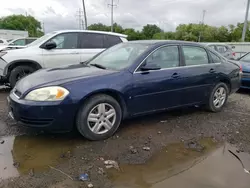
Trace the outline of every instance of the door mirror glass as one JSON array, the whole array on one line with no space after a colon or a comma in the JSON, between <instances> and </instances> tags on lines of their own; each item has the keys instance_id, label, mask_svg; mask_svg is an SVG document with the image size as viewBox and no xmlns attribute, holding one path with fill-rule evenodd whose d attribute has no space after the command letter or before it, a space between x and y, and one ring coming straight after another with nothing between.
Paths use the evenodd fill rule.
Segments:
<instances>
[{"instance_id":1,"label":"door mirror glass","mask_svg":"<svg viewBox=\"0 0 250 188\"><path fill-rule=\"evenodd\" d=\"M161 67L153 62L148 62L143 66L141 67L141 71L158 70L162 69L161 68Z\"/></svg>"},{"instance_id":2,"label":"door mirror glass","mask_svg":"<svg viewBox=\"0 0 250 188\"><path fill-rule=\"evenodd\" d=\"M48 42L45 44L45 49L49 49L47 50L53 49L57 47L57 45L53 40Z\"/></svg>"}]
</instances>

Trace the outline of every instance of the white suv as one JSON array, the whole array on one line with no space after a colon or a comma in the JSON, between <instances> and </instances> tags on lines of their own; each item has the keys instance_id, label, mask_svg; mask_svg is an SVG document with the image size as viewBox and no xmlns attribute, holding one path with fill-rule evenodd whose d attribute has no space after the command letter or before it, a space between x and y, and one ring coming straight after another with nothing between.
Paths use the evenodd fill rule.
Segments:
<instances>
[{"instance_id":1,"label":"white suv","mask_svg":"<svg viewBox=\"0 0 250 188\"><path fill-rule=\"evenodd\" d=\"M72 64L77 64L85 61L89 59L98 53L112 46L122 42L127 42L127 36L120 34L108 32L95 31L73 30L64 30L49 33L38 39L30 44L26 47L22 49L9 50L0 52L0 71L1 83L9 83L11 87L14 87L17 81L21 78L39 69L44 68L48 68L67 65Z\"/></svg>"}]
</instances>

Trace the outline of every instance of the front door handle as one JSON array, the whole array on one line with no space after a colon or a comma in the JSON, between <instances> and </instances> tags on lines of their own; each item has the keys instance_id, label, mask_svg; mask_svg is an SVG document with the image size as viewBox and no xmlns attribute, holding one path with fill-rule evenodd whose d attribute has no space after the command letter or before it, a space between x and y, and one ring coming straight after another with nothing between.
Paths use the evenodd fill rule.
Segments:
<instances>
[{"instance_id":1,"label":"front door handle","mask_svg":"<svg viewBox=\"0 0 250 188\"><path fill-rule=\"evenodd\" d=\"M177 73L174 73L171 77L175 79L180 77L181 76Z\"/></svg>"},{"instance_id":2,"label":"front door handle","mask_svg":"<svg viewBox=\"0 0 250 188\"><path fill-rule=\"evenodd\" d=\"M211 73L215 73L216 71L212 68L208 71Z\"/></svg>"}]
</instances>

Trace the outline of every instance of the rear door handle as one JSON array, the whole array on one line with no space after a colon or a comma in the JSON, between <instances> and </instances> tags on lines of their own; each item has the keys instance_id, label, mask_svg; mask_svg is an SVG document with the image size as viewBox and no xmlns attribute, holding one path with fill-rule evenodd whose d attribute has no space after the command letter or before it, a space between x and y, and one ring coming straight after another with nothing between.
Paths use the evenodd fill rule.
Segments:
<instances>
[{"instance_id":1,"label":"rear door handle","mask_svg":"<svg viewBox=\"0 0 250 188\"><path fill-rule=\"evenodd\" d=\"M215 73L216 71L212 68L208 71L211 73Z\"/></svg>"},{"instance_id":2,"label":"rear door handle","mask_svg":"<svg viewBox=\"0 0 250 188\"><path fill-rule=\"evenodd\" d=\"M174 73L171 77L175 79L180 77L181 76L177 73Z\"/></svg>"},{"instance_id":3,"label":"rear door handle","mask_svg":"<svg viewBox=\"0 0 250 188\"><path fill-rule=\"evenodd\" d=\"M81 54L78 52L72 52L69 54Z\"/></svg>"}]
</instances>

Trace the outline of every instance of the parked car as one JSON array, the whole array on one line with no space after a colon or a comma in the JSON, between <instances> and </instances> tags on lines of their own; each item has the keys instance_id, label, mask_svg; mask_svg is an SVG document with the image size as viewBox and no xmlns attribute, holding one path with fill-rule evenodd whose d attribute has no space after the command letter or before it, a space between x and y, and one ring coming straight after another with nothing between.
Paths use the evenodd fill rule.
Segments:
<instances>
[{"instance_id":1,"label":"parked car","mask_svg":"<svg viewBox=\"0 0 250 188\"><path fill-rule=\"evenodd\" d=\"M8 43L9 42L5 39L0 38L0 47L4 45L7 45Z\"/></svg>"},{"instance_id":2,"label":"parked car","mask_svg":"<svg viewBox=\"0 0 250 188\"><path fill-rule=\"evenodd\" d=\"M0 51L14 49L24 48L28 46L27 45L35 41L38 38L32 37L28 37L26 38L20 38L12 40L7 40L7 43L4 44L0 46Z\"/></svg>"},{"instance_id":3,"label":"parked car","mask_svg":"<svg viewBox=\"0 0 250 188\"><path fill-rule=\"evenodd\" d=\"M33 42L26 47L27 48L12 50L4 51L0 52L0 74L2 83L10 83L10 87L14 87L17 81L23 77L34 72L39 69L44 68L48 68L67 65L72 64L79 64L82 60L82 62L87 60L107 48L119 43L123 42L127 42L126 35L108 32L94 31L72 30L63 30L49 33Z\"/></svg>"},{"instance_id":4,"label":"parked car","mask_svg":"<svg viewBox=\"0 0 250 188\"><path fill-rule=\"evenodd\" d=\"M205 44L219 53L223 56L228 59L235 60L236 53L233 50L231 46L226 44L220 43L207 43Z\"/></svg>"},{"instance_id":5,"label":"parked car","mask_svg":"<svg viewBox=\"0 0 250 188\"><path fill-rule=\"evenodd\" d=\"M69 131L75 126L82 135L88 139L93 140L99 140L108 138L115 133L119 126L122 119L169 109L197 105L206 105L209 110L213 112L217 112L221 110L225 104L229 95L237 90L240 86L240 75L241 69L239 65L229 62L215 51L196 43L177 41L135 41L116 45L108 49L84 63L63 67L40 70L20 80L10 94L8 100L9 102L10 116L23 124L28 126L49 129L55 131Z\"/></svg>"},{"instance_id":6,"label":"parked car","mask_svg":"<svg viewBox=\"0 0 250 188\"><path fill-rule=\"evenodd\" d=\"M242 75L242 79L241 88L245 88L250 89L250 52L247 53L243 56L237 59L241 65L242 67L243 74Z\"/></svg>"}]
</instances>

